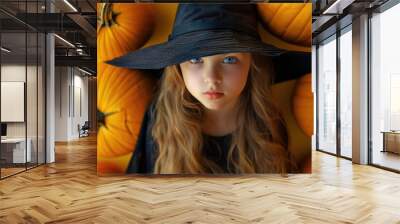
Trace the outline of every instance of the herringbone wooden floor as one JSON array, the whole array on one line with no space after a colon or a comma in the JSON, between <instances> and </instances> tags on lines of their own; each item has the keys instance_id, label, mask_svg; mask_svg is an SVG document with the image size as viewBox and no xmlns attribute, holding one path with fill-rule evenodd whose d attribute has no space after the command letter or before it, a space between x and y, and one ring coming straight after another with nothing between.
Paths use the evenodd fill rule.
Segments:
<instances>
[{"instance_id":1,"label":"herringbone wooden floor","mask_svg":"<svg viewBox=\"0 0 400 224\"><path fill-rule=\"evenodd\" d=\"M318 152L313 152L313 175L291 175L286 178L275 175L262 175L231 177L164 177L160 178L124 176L114 177L97 177L96 172L96 143L94 137L80 141L57 145L57 163L40 167L4 180L0 181L0 223L210 223L380 223L400 223L400 175L368 166L351 165L351 162Z\"/></svg>"}]
</instances>

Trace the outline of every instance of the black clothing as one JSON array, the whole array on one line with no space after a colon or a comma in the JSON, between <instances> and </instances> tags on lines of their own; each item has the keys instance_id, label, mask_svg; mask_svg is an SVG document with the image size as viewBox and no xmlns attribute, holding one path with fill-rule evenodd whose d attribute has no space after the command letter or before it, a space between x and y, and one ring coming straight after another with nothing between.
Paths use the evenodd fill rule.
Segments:
<instances>
[{"instance_id":1,"label":"black clothing","mask_svg":"<svg viewBox=\"0 0 400 224\"><path fill-rule=\"evenodd\" d=\"M154 172L154 167L157 156L157 147L151 134L151 129L154 122L154 118L155 114L154 103L149 108L144 117L141 128L135 148L134 152L131 159L126 172L129 173L138 173L149 174ZM227 161L228 151L231 141L231 135L216 137L203 134L204 143L203 152L204 157L218 165L223 172L228 173L228 162ZM230 169L233 165L229 165Z\"/></svg>"},{"instance_id":2,"label":"black clothing","mask_svg":"<svg viewBox=\"0 0 400 224\"><path fill-rule=\"evenodd\" d=\"M223 173L229 173L231 172L228 170L228 166L232 171L233 166L232 164L228 164L228 152L231 142L232 138L231 134L223 136L211 136L203 134L204 143L203 152L203 156L209 160L214 162L215 164L219 166Z\"/></svg>"},{"instance_id":3,"label":"black clothing","mask_svg":"<svg viewBox=\"0 0 400 224\"><path fill-rule=\"evenodd\" d=\"M135 150L132 156L126 172L129 173L153 173L156 156L156 145L151 135L151 128L154 121L155 110L154 109L154 104L152 104L146 112L142 122L141 129L136 143Z\"/></svg>"}]
</instances>

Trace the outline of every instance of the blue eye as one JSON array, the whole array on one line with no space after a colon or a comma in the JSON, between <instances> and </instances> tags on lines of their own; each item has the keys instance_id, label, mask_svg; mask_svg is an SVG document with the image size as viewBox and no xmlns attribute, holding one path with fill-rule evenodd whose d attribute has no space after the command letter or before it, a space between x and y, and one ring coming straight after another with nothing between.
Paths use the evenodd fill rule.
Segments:
<instances>
[{"instance_id":1,"label":"blue eye","mask_svg":"<svg viewBox=\"0 0 400 224\"><path fill-rule=\"evenodd\" d=\"M237 58L232 56L227 56L229 57L225 57L223 61L225 63L230 64L234 64L238 62L238 59Z\"/></svg>"},{"instance_id":2,"label":"blue eye","mask_svg":"<svg viewBox=\"0 0 400 224\"><path fill-rule=\"evenodd\" d=\"M193 58L189 60L191 62L189 63L195 64L202 63L203 62L202 58Z\"/></svg>"}]
</instances>

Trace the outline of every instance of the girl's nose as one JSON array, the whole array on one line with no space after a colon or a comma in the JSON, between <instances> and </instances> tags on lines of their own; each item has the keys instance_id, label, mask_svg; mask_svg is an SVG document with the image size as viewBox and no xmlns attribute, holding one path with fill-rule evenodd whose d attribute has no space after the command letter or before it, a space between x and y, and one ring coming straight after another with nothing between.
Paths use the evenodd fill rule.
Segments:
<instances>
[{"instance_id":1,"label":"girl's nose","mask_svg":"<svg viewBox=\"0 0 400 224\"><path fill-rule=\"evenodd\" d=\"M204 76L204 82L208 84L212 84L217 85L222 83L222 75L216 70L218 69L208 69L210 70L206 70Z\"/></svg>"},{"instance_id":2,"label":"girl's nose","mask_svg":"<svg viewBox=\"0 0 400 224\"><path fill-rule=\"evenodd\" d=\"M209 79L205 79L205 83L210 84L220 84L223 82L219 79L215 79L207 78Z\"/></svg>"}]
</instances>

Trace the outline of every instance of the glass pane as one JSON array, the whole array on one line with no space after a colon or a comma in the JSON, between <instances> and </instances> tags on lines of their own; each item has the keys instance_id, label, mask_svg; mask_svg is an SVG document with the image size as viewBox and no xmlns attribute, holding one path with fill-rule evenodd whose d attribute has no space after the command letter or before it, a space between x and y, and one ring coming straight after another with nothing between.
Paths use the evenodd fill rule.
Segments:
<instances>
[{"instance_id":1,"label":"glass pane","mask_svg":"<svg viewBox=\"0 0 400 224\"><path fill-rule=\"evenodd\" d=\"M39 32L38 39L39 37L38 46L38 61L39 59L38 68L38 164L42 164L45 163L45 68L45 55L46 57L45 50L45 35Z\"/></svg>"},{"instance_id":2,"label":"glass pane","mask_svg":"<svg viewBox=\"0 0 400 224\"><path fill-rule=\"evenodd\" d=\"M400 46L398 43L400 36L399 30L393 28L398 26L398 21L400 21L400 3L392 8L380 14L374 15L371 20L372 24L372 55L372 78L371 82L372 94L371 104L372 136L372 163L398 170L400 170L400 105L399 101L400 91L400 64L397 59Z\"/></svg>"},{"instance_id":3,"label":"glass pane","mask_svg":"<svg viewBox=\"0 0 400 224\"><path fill-rule=\"evenodd\" d=\"M336 153L336 42L335 37L333 40L325 44L319 46L318 51L318 149L332 153Z\"/></svg>"},{"instance_id":4,"label":"glass pane","mask_svg":"<svg viewBox=\"0 0 400 224\"><path fill-rule=\"evenodd\" d=\"M1 146L1 172L3 177L25 170L26 161L30 159L30 151L29 144L27 145L26 138L25 102L26 80L26 32L3 32L1 35L1 47L8 50L1 50L1 108L2 135ZM28 145L28 151L25 150Z\"/></svg>"},{"instance_id":5,"label":"glass pane","mask_svg":"<svg viewBox=\"0 0 400 224\"><path fill-rule=\"evenodd\" d=\"M16 17L10 17L0 11L0 27L1 53L2 57L0 62L1 68L1 77L2 103L0 109L2 113L2 143L0 146L0 157L1 177L7 176L34 166L45 161L44 141L45 115L45 78L44 74L45 54L45 36L20 21L26 19L30 20L39 18L33 14L45 12L45 0L36 1L14 0L1 0L0 6L13 14Z\"/></svg>"},{"instance_id":6,"label":"glass pane","mask_svg":"<svg viewBox=\"0 0 400 224\"><path fill-rule=\"evenodd\" d=\"M37 165L37 156L38 158L37 150L38 150L37 146L38 118L37 120L38 113L37 90L37 80L38 70L37 66L38 60L38 48L37 50L38 42L38 37L36 32L27 33L27 51L28 55L27 68L27 93L26 97L27 105L27 141L31 151L27 166L32 167Z\"/></svg>"},{"instance_id":7,"label":"glass pane","mask_svg":"<svg viewBox=\"0 0 400 224\"><path fill-rule=\"evenodd\" d=\"M341 155L347 157L352 158L352 34L351 30L341 35L340 40L340 70L340 109L341 131Z\"/></svg>"}]
</instances>

